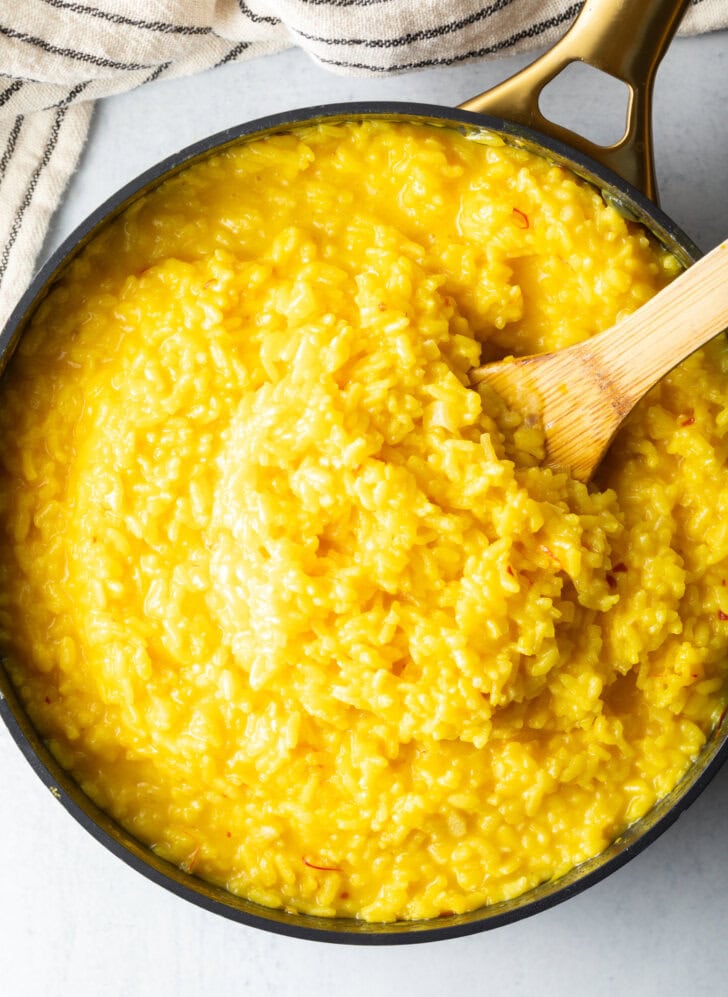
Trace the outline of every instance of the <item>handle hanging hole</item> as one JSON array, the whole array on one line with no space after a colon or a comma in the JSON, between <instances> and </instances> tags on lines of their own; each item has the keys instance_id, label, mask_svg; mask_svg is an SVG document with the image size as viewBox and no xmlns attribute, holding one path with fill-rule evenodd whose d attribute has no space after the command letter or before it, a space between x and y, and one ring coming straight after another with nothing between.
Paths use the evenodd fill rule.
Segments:
<instances>
[{"instance_id":1,"label":"handle hanging hole","mask_svg":"<svg viewBox=\"0 0 728 997\"><path fill-rule=\"evenodd\" d=\"M572 131L601 146L610 146L617 143L626 132L630 89L622 80L580 61L570 63L542 89L539 99L539 110L547 119Z\"/></svg>"}]
</instances>

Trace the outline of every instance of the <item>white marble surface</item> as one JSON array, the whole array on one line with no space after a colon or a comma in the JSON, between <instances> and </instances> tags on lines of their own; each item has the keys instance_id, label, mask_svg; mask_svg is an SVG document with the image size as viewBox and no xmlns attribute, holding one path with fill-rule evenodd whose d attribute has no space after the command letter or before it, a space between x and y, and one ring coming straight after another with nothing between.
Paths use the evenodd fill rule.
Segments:
<instances>
[{"instance_id":1,"label":"white marble surface","mask_svg":"<svg viewBox=\"0 0 728 997\"><path fill-rule=\"evenodd\" d=\"M122 864L87 835L41 785L0 724L0 993L14 997L68 995L276 995L338 995L405 994L594 995L716 995L728 993L725 962L728 910L728 767L670 831L622 870L579 897L528 920L486 934L425 945L376 948L339 947L286 938L236 925L177 899ZM107 100L97 111L89 143L49 240L49 248L105 196L148 165L207 133L265 113L321 102L376 97L455 104L513 71L524 59L463 66L385 80L352 80L329 75L293 50L255 63L227 67L199 78L157 83L140 92ZM658 78L655 115L656 149L663 207L706 250L728 233L728 38L723 34L674 42ZM585 127L603 105L592 80L554 97L559 113L572 114Z\"/></svg>"}]
</instances>

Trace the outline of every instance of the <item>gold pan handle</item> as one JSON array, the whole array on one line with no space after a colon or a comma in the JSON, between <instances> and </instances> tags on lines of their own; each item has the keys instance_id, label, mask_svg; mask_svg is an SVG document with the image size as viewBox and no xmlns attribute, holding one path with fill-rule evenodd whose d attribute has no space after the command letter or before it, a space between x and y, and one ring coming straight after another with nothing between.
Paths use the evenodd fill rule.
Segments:
<instances>
[{"instance_id":1,"label":"gold pan handle","mask_svg":"<svg viewBox=\"0 0 728 997\"><path fill-rule=\"evenodd\" d=\"M534 128L579 150L613 171L656 201L657 195L652 144L651 113L653 85L656 71L690 0L585 0L582 9L566 34L547 52L524 69L500 84L460 105L465 110L492 114ZM578 61L586 63L624 82L629 90L626 130L614 145L603 146L545 118L538 107L541 92L566 66Z\"/></svg>"}]
</instances>

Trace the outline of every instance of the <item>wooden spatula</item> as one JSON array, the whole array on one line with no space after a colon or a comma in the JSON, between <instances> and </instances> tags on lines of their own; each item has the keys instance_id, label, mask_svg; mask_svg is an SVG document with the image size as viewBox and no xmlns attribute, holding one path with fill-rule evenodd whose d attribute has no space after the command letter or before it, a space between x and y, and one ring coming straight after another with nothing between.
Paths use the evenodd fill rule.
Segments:
<instances>
[{"instance_id":1,"label":"wooden spatula","mask_svg":"<svg viewBox=\"0 0 728 997\"><path fill-rule=\"evenodd\" d=\"M540 419L545 433L548 466L569 470L578 480L589 480L625 417L654 384L672 368L728 326L728 241L723 242L623 321L583 343L552 353L511 359L475 368L470 372L472 385L487 383L511 406Z\"/></svg>"}]
</instances>

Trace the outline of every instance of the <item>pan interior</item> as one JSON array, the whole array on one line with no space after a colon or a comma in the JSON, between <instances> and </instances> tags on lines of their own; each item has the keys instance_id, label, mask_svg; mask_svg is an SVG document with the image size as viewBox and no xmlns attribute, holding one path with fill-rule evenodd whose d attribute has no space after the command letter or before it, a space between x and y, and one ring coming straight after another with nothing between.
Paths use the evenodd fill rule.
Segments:
<instances>
[{"instance_id":1,"label":"pan interior","mask_svg":"<svg viewBox=\"0 0 728 997\"><path fill-rule=\"evenodd\" d=\"M632 828L600 856L554 883L545 884L516 901L493 905L485 910L458 917L445 917L435 929L430 922L378 926L374 928L335 919L322 926L314 919L264 913L253 905L231 900L227 893L200 886L198 881L177 872L171 874L171 880L178 892L193 890L202 903L224 903L231 915L241 919L263 917L266 926L278 925L275 930L292 930L296 933L315 932L358 932L363 940L378 937L390 938L394 934L407 933L420 938L430 931L442 936L473 930L508 920L552 903L587 883L627 858L637 841L644 842L660 829L661 823L669 819L691 795L700 779L700 773L712 771L718 754L715 742L711 742L691 776L646 818L643 823ZM640 220L647 215L647 208L634 199L618 184L607 183L604 177L590 172L587 164L577 163L577 171L593 182L597 179L600 190L624 212L629 212ZM691 254L690 243L679 241L675 232L656 214L650 217L652 230L662 243L680 254L683 262L687 262ZM477 136L485 124L466 115L461 117L448 112L449 117L444 120L429 113L424 119L466 129ZM532 149L535 137L486 122L489 132L494 129L511 144ZM66 778L57 774L48 776L70 806L77 807L83 802ZM160 181L158 176L146 178L134 192L127 192L111 212L116 214ZM108 835L128 849L128 841L107 819L95 814L94 827L100 826L99 834L108 842ZM195 151L171 168L175 172L186 162L216 153L205 149ZM567 161L561 150L553 147L545 149L549 159L562 165ZM81 243L87 242L103 222L95 219L80 237ZM378 113L386 119L404 120L412 115L389 109ZM159 875L170 876L170 868L153 857L150 867ZM28 750L51 763L44 749L37 740ZM58 277L58 270L41 281L39 294ZM281 121L267 128L267 133L280 132ZM238 142L239 138L225 137L223 146ZM136 862L142 854L148 859L144 851L136 848ZM341 111L332 116L337 121L345 116ZM24 738L33 735L26 727ZM84 811L92 810L84 803Z\"/></svg>"}]
</instances>

